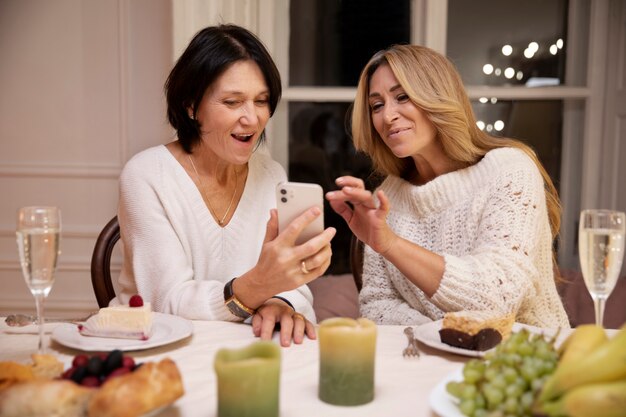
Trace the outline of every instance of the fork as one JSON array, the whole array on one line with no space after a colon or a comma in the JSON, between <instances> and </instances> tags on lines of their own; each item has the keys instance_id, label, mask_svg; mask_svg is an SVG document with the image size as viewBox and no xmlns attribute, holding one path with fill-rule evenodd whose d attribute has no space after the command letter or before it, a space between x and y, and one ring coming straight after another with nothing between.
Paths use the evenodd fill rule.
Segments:
<instances>
[{"instance_id":1,"label":"fork","mask_svg":"<svg viewBox=\"0 0 626 417\"><path fill-rule=\"evenodd\" d=\"M420 353L417 345L417 341L414 336L414 332L412 327L407 327L404 329L404 333L407 337L408 341L408 346L402 351L403 357L420 357Z\"/></svg>"},{"instance_id":2,"label":"fork","mask_svg":"<svg viewBox=\"0 0 626 417\"><path fill-rule=\"evenodd\" d=\"M6 317L5 322L8 326L13 327L21 327L32 324L37 323L37 317L21 314L13 314ZM74 323L83 322L98 312L91 312L87 316L79 318L44 318L44 323L57 322L65 322Z\"/></svg>"}]
</instances>

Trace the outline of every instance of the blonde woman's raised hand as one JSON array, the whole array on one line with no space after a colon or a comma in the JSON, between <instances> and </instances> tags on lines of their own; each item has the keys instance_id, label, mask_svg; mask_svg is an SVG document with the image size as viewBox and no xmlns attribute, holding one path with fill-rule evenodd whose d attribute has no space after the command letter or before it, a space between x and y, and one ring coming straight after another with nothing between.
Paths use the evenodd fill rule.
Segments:
<instances>
[{"instance_id":1,"label":"blonde woman's raised hand","mask_svg":"<svg viewBox=\"0 0 626 417\"><path fill-rule=\"evenodd\" d=\"M343 218L357 238L372 248L376 252L383 254L389 251L398 237L387 225L386 218L390 208L390 203L382 190L376 193L377 202L372 193L365 189L362 179L349 176L336 178L336 184L341 187L339 190L326 193L326 198L329 202L333 210Z\"/></svg>"}]
</instances>

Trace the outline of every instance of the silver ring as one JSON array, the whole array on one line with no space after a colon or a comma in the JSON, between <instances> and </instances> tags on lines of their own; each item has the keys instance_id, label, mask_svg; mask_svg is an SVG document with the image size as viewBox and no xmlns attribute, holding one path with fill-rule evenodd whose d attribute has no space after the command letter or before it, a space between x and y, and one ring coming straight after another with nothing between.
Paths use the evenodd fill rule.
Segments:
<instances>
[{"instance_id":1,"label":"silver ring","mask_svg":"<svg viewBox=\"0 0 626 417\"><path fill-rule=\"evenodd\" d=\"M308 274L310 271L307 269L305 261L303 260L301 263L301 272L304 274Z\"/></svg>"}]
</instances>

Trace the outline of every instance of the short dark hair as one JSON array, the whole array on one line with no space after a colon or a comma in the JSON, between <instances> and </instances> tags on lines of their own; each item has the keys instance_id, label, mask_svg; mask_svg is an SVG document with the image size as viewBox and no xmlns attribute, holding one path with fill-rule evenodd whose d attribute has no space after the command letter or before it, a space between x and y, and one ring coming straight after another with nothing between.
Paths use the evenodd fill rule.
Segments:
<instances>
[{"instance_id":1,"label":"short dark hair","mask_svg":"<svg viewBox=\"0 0 626 417\"><path fill-rule=\"evenodd\" d=\"M245 28L229 24L204 28L196 34L178 60L169 75L165 84L165 93L167 101L167 115L169 122L176 130L179 141L186 152L190 153L193 145L200 141L200 126L196 119L196 112L207 88L234 63L243 60L251 60L259 66L269 90L270 117L274 112L280 99L282 91L280 75L269 53L259 38ZM188 108L193 108L193 118L189 117ZM259 141L264 141L264 133Z\"/></svg>"}]
</instances>

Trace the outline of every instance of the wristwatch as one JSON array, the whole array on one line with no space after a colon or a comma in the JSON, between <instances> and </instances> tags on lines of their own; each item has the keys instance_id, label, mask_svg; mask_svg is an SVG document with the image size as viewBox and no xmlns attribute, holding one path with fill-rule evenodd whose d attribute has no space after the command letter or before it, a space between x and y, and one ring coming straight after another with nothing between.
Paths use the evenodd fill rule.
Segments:
<instances>
[{"instance_id":1,"label":"wristwatch","mask_svg":"<svg viewBox=\"0 0 626 417\"><path fill-rule=\"evenodd\" d=\"M233 292L232 285L236 278L234 278L225 284L224 289L224 301L226 306L232 314L236 316L241 318L246 319L255 313L255 310L250 308L245 305L237 298Z\"/></svg>"}]
</instances>

